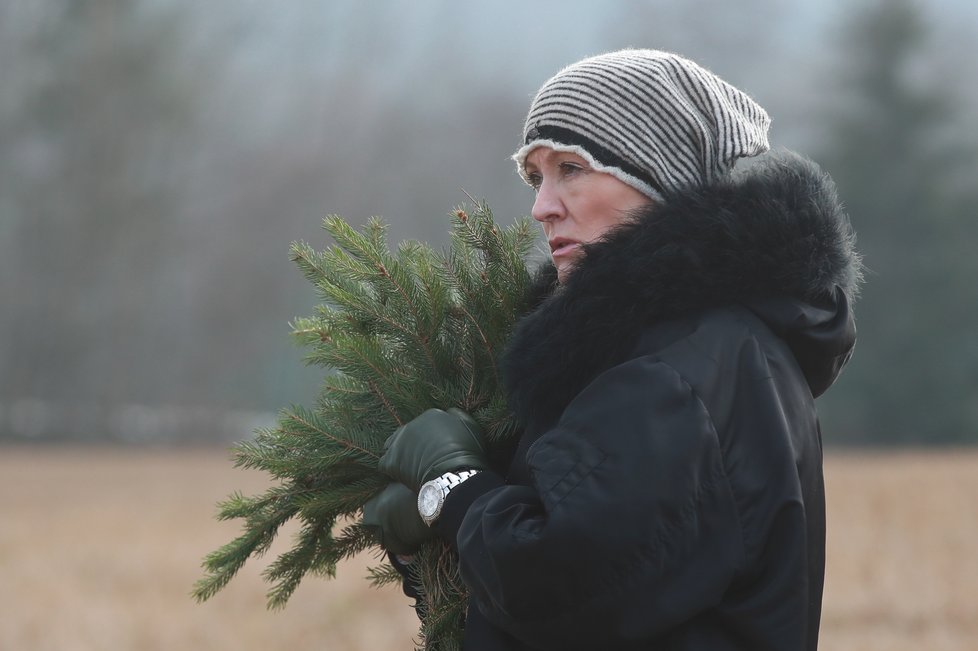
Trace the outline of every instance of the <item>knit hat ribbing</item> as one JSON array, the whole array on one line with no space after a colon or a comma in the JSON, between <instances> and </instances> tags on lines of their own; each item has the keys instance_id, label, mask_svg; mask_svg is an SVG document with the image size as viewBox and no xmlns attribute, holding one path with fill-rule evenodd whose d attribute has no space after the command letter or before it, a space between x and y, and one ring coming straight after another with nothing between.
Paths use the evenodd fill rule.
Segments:
<instances>
[{"instance_id":1,"label":"knit hat ribbing","mask_svg":"<svg viewBox=\"0 0 978 651\"><path fill-rule=\"evenodd\" d=\"M523 129L523 145L513 156L524 179L526 155L540 146L579 154L599 171L610 173L653 199L662 200L676 190L712 182L730 171L738 158L758 155L768 150L767 130L771 122L765 110L745 94L699 65L675 54L660 51L630 49L591 57L566 67L542 85L532 103Z\"/></svg>"}]
</instances>

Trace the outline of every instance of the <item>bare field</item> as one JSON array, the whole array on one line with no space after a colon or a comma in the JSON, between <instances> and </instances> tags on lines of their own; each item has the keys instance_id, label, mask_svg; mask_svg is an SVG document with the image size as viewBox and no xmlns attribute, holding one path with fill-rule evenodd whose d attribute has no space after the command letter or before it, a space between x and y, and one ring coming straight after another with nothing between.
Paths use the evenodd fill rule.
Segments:
<instances>
[{"instance_id":1,"label":"bare field","mask_svg":"<svg viewBox=\"0 0 978 651\"><path fill-rule=\"evenodd\" d=\"M266 611L261 561L252 563L221 593L203 605L188 597L202 556L238 534L239 524L214 521L215 503L234 490L255 494L267 485L261 473L233 469L224 452L0 447L0 649L21 651L310 650L412 649L416 618L398 589L373 590L363 578L370 557L346 564L333 582L309 577L283 611ZM825 464L829 506L828 560L821 649L853 651L887 650L972 651L978 648L978 451L955 452L830 454ZM288 547L284 540L271 554Z\"/></svg>"}]
</instances>

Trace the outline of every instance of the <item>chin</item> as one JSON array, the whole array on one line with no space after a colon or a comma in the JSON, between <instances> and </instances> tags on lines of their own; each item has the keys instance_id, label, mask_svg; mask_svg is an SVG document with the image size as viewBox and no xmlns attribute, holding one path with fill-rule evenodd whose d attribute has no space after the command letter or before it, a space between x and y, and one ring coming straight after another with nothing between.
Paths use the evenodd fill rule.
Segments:
<instances>
[{"instance_id":1,"label":"chin","mask_svg":"<svg viewBox=\"0 0 978 651\"><path fill-rule=\"evenodd\" d=\"M564 283L569 276L573 268L573 264L569 261L565 261L561 263L554 263L557 271L557 279L559 283Z\"/></svg>"}]
</instances>

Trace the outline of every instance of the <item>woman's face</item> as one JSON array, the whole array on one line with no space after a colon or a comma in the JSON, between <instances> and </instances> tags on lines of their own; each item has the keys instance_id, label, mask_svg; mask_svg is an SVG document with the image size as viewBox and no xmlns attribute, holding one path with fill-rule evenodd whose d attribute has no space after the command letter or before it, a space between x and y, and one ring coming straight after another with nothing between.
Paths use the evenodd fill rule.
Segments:
<instances>
[{"instance_id":1,"label":"woman's face","mask_svg":"<svg viewBox=\"0 0 978 651\"><path fill-rule=\"evenodd\" d=\"M565 281L574 264L582 255L581 244L595 241L611 229L628 219L630 212L648 204L651 200L639 191L609 174L594 170L585 159L571 152L561 152L542 146L533 150L527 157L524 165L527 178L536 191L536 198L531 211L533 218L541 223L549 244L553 262L557 270L559 282Z\"/></svg>"}]
</instances>

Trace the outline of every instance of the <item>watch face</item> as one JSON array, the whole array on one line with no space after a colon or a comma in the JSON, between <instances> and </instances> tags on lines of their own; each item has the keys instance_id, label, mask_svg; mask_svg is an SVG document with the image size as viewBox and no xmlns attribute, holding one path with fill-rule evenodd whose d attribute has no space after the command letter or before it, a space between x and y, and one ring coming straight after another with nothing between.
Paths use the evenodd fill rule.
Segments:
<instances>
[{"instance_id":1,"label":"watch face","mask_svg":"<svg viewBox=\"0 0 978 651\"><path fill-rule=\"evenodd\" d=\"M419 492L418 503L418 510L422 517L432 517L437 513L440 506L441 490L436 486L430 483L422 486Z\"/></svg>"}]
</instances>

